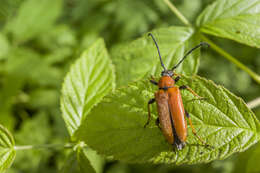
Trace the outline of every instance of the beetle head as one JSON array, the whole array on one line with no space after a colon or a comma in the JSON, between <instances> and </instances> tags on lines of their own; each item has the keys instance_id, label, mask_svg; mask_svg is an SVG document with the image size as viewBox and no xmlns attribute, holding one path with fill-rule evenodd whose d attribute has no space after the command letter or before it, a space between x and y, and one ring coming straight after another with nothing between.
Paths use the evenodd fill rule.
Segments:
<instances>
[{"instance_id":1,"label":"beetle head","mask_svg":"<svg viewBox=\"0 0 260 173\"><path fill-rule=\"evenodd\" d=\"M175 73L171 70L166 70L161 72L161 76L168 76L172 77L174 74Z\"/></svg>"}]
</instances>

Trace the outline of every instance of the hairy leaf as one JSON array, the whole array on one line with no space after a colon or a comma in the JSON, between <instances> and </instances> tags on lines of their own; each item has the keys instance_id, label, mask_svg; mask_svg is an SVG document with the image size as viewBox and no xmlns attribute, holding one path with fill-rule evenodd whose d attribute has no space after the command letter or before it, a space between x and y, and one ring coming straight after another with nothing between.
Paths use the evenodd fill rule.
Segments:
<instances>
[{"instance_id":1,"label":"hairy leaf","mask_svg":"<svg viewBox=\"0 0 260 173\"><path fill-rule=\"evenodd\" d=\"M242 43L249 45L249 46L260 47L260 0L217 0L212 4L207 7L200 15L197 20L197 26L200 27L200 30L205 33L221 37L230 39Z\"/></svg>"},{"instance_id":2,"label":"hairy leaf","mask_svg":"<svg viewBox=\"0 0 260 173\"><path fill-rule=\"evenodd\" d=\"M46 31L51 28L51 26L55 21L60 14L61 13L62 1L60 0L27 0L23 2L18 11L18 15L10 20L5 29L6 29L7 32L11 32L13 34L17 41L22 42L20 41L25 41L34 37L38 34L39 34Z\"/></svg>"},{"instance_id":3,"label":"hairy leaf","mask_svg":"<svg viewBox=\"0 0 260 173\"><path fill-rule=\"evenodd\" d=\"M14 140L12 136L8 130L1 125L0 126L0 172L2 172L6 170L6 169L10 167L15 157L16 153L14 149Z\"/></svg>"},{"instance_id":4,"label":"hairy leaf","mask_svg":"<svg viewBox=\"0 0 260 173\"><path fill-rule=\"evenodd\" d=\"M143 127L147 119L147 104L148 100L154 97L155 87L152 88L148 81L135 83L124 88L118 89L115 93L111 94L104 98L104 101L97 106L86 119L84 124L78 131L76 135L80 140L84 140L88 145L102 154L111 155L116 159L132 162L145 162L150 161L154 163L162 163L191 164L207 162L217 159L224 159L233 153L243 151L259 140L260 125L254 114L249 110L244 102L221 86L217 86L211 81L198 77L192 78L182 78L180 84L187 84L201 96L207 98L207 100L191 100L196 99L193 95L187 91L183 91L182 94L185 109L190 113L194 126L198 133L212 148L203 146L192 133L188 125L188 134L187 145L183 150L174 152L173 147L167 143L159 129L155 124L155 120L157 113L154 105L152 111L153 119L149 127L145 128Z\"/></svg>"},{"instance_id":5,"label":"hairy leaf","mask_svg":"<svg viewBox=\"0 0 260 173\"><path fill-rule=\"evenodd\" d=\"M162 70L158 56L157 50L152 39L145 34L144 36L130 43L122 45L115 47L112 51L112 59L115 64L116 68L116 72L117 80L118 85L125 85L129 82L139 80L148 75L159 75ZM170 27L168 28L164 28L152 31L158 43L163 60L166 68L170 68L174 66L183 56L185 52L195 46L200 41L198 37L191 28L187 27ZM193 74L197 72L199 60L199 55L197 50L187 59L180 66L176 71L189 75Z\"/></svg>"},{"instance_id":6,"label":"hairy leaf","mask_svg":"<svg viewBox=\"0 0 260 173\"><path fill-rule=\"evenodd\" d=\"M62 114L71 137L75 131L80 126L82 121L89 112L93 106L99 102L109 91L114 88L114 78L115 78L112 65L103 40L99 39L87 50L80 57L71 68L65 79L62 90L61 104Z\"/></svg>"}]
</instances>

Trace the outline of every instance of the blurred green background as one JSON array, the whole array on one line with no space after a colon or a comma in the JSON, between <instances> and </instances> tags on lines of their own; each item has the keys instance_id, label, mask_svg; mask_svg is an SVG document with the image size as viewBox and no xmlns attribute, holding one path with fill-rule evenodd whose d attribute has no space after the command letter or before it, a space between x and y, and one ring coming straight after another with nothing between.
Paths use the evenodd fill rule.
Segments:
<instances>
[{"instance_id":1,"label":"blurred green background","mask_svg":"<svg viewBox=\"0 0 260 173\"><path fill-rule=\"evenodd\" d=\"M70 65L80 54L85 49L99 37L103 37L109 50L115 46L135 39L152 29L182 24L169 9L163 0L60 0L0 0L0 122L12 132L18 145L53 143L61 143L69 139L60 111L59 101L60 91L63 79ZM260 146L256 145L243 153L236 154L223 161L216 161L206 164L188 166L128 164L115 161L107 161L104 167L104 173L149 173L187 172L192 173L207 172L222 173L257 172L252 166L260 168L260 164L256 165L260 160ZM225 87L248 102L260 95L260 87L247 74L225 59L210 49L204 49L201 56L201 64L199 68L199 74ZM17 156L12 167L6 172L11 173L58 172L64 163L66 152L40 150L26 151L17 151ZM214 42L258 74L260 73L260 50L227 40L210 37ZM212 0L175 0L171 2L193 23L196 17ZM254 109L255 114L260 118L260 107Z\"/></svg>"}]
</instances>

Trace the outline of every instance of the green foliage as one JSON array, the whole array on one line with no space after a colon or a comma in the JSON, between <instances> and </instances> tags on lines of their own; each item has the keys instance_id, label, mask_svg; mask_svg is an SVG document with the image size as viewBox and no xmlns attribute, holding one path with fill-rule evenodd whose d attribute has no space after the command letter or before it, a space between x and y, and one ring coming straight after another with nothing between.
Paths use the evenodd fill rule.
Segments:
<instances>
[{"instance_id":1,"label":"green foliage","mask_svg":"<svg viewBox=\"0 0 260 173\"><path fill-rule=\"evenodd\" d=\"M86 151L83 149L78 149L77 158L81 172L84 172L95 173L95 169L94 171L93 167L89 161L88 157L87 156L87 151Z\"/></svg>"},{"instance_id":2,"label":"green foliage","mask_svg":"<svg viewBox=\"0 0 260 173\"><path fill-rule=\"evenodd\" d=\"M162 68L158 57L156 48L152 39L145 34L144 36L128 44L121 45L112 50L112 59L116 66L116 70L117 82L119 86L125 85L129 82L139 80L147 76L152 75L157 75L161 73ZM171 27L167 28L163 28L156 30L152 31L158 42L163 60L166 68L170 68L174 66L183 56L186 51L199 43L199 38L194 32L192 28L186 27ZM197 72L198 67L199 63L199 53L196 52L189 57L189 61L186 61L182 64L180 66L177 71L181 73L191 75Z\"/></svg>"},{"instance_id":3,"label":"green foliage","mask_svg":"<svg viewBox=\"0 0 260 173\"><path fill-rule=\"evenodd\" d=\"M84 52L74 65L72 66L70 71L66 77L63 86L62 90L61 107L63 114L62 114L67 126L69 132L71 137L81 124L92 107L100 101L104 95L106 95L110 90L114 88L114 77L113 68L104 44L103 40L100 39L91 46L88 50Z\"/></svg>"},{"instance_id":4,"label":"green foliage","mask_svg":"<svg viewBox=\"0 0 260 173\"><path fill-rule=\"evenodd\" d=\"M188 144L183 151L172 152L172 147L166 141L154 122L157 116L156 107L152 107L152 122L145 130L143 126L147 118L147 102L158 88L151 86L148 80L151 74L158 77L162 69L154 43L147 33L152 32L158 42L165 65L168 69L178 62L185 52L201 41L210 41L212 46L200 55L201 50L197 50L190 55L176 71L189 76L195 76L196 73L224 86L241 97L247 102L255 98L260 92L260 76L252 71L260 72L259 50L253 47L259 47L259 0L180 0L170 1L182 13L178 13L164 0L122 1L92 0L1 0L0 15L0 122L14 134L16 146L5 128L0 128L0 136L6 137L10 144L5 143L3 148L0 141L0 172L9 166L14 158L14 163L7 173L27 172L48 173L63 172L113 172L128 173L135 172L150 173L189 172L234 173L255 172L259 171L257 164L259 146L250 147L259 140L259 123L255 116L245 105L243 101L222 87L200 77L184 77L178 84L187 84L199 94L208 98L208 100L190 101L195 98L184 90L182 93L184 106L190 113L198 134L209 144L216 148L206 148L193 136L189 127ZM189 25L183 26L183 16L187 17ZM118 88L113 94L114 83L117 83ZM256 116L260 117L259 110L254 109ZM107 158L105 159L97 153L103 153ZM223 61L222 56L233 62ZM232 154L249 149L241 154ZM166 165L156 163L175 163ZM61 83L66 73L64 84ZM243 70L237 69L234 63ZM128 164L135 161L139 164ZM248 47L236 42L252 46ZM248 74L258 82L254 82ZM1 164L7 159L4 166ZM216 50L218 54L210 50ZM62 102L61 111L59 106ZM206 164L197 163L210 162Z\"/></svg>"},{"instance_id":5,"label":"green foliage","mask_svg":"<svg viewBox=\"0 0 260 173\"><path fill-rule=\"evenodd\" d=\"M259 29L260 21L260 0L217 0L212 4L205 9L198 18L196 23L198 27L201 27L201 31L209 34L221 37L231 39L248 45L260 48L260 27Z\"/></svg>"},{"instance_id":6,"label":"green foliage","mask_svg":"<svg viewBox=\"0 0 260 173\"><path fill-rule=\"evenodd\" d=\"M47 143L50 141L51 134L51 130L48 123L48 116L43 112L36 115L31 119L25 122L18 133L16 133L15 140L16 138L16 143L19 143L19 145L27 145L29 140L32 144L37 145L39 145ZM38 166L45 162L49 159L51 153L50 151L40 150L31 150L27 151L18 151L18 153L14 162L14 164L11 170L22 171L30 170L31 173L35 173L39 171L39 170Z\"/></svg>"},{"instance_id":7,"label":"green foliage","mask_svg":"<svg viewBox=\"0 0 260 173\"><path fill-rule=\"evenodd\" d=\"M0 60L6 58L6 54L8 53L9 48L9 44L7 38L5 37L6 36L0 33Z\"/></svg>"},{"instance_id":8,"label":"green foliage","mask_svg":"<svg viewBox=\"0 0 260 173\"><path fill-rule=\"evenodd\" d=\"M51 26L55 21L60 14L62 5L62 0L25 0L27 1L23 2L18 11L18 13L16 17L9 21L7 25L6 26L6 32L11 33L12 33L14 37L17 42L22 42L30 39L35 36L44 32L51 28Z\"/></svg>"},{"instance_id":9,"label":"green foliage","mask_svg":"<svg viewBox=\"0 0 260 173\"><path fill-rule=\"evenodd\" d=\"M97 154L95 151L89 148L82 148L80 145L76 150L76 151L71 152L68 156L66 162L65 162L63 167L61 170L62 173L72 173L79 172L96 173L100 173L102 172L104 163L104 159L98 155Z\"/></svg>"},{"instance_id":10,"label":"green foliage","mask_svg":"<svg viewBox=\"0 0 260 173\"><path fill-rule=\"evenodd\" d=\"M64 162L64 164L61 170L59 171L62 173L79 173L80 171L77 159L77 155L76 152L72 151L67 157ZM89 165L89 161L87 161L88 166ZM90 170L93 172L92 170L94 169Z\"/></svg>"},{"instance_id":11,"label":"green foliage","mask_svg":"<svg viewBox=\"0 0 260 173\"><path fill-rule=\"evenodd\" d=\"M249 159L247 163L246 173L256 173L260 171L260 167L258 166L257 166L259 162L258 162L260 155L260 145L258 144L255 150L249 158Z\"/></svg>"},{"instance_id":12,"label":"green foliage","mask_svg":"<svg viewBox=\"0 0 260 173\"><path fill-rule=\"evenodd\" d=\"M16 153L14 149L14 140L12 136L4 126L0 125L0 172L2 172L9 168L13 161L15 157Z\"/></svg>"},{"instance_id":13,"label":"green foliage","mask_svg":"<svg viewBox=\"0 0 260 173\"><path fill-rule=\"evenodd\" d=\"M79 140L83 140L95 149L106 155L113 155L116 159L133 162L142 162L151 161L155 163L170 163L175 162L179 164L187 163L191 164L203 162L207 162L217 159L223 159L235 152L241 152L259 140L260 127L259 123L253 113L248 109L243 101L232 94L224 88L202 78L197 77L195 78L189 78L185 79L185 83L192 87L200 96L207 98L207 100L190 102L192 98L191 94L183 93L183 97L185 109L191 113L192 120L196 123L195 127L199 132L198 134L204 138L209 145L214 146L214 149L210 149L198 144L198 142L189 129L188 146L184 149L175 153L172 150L172 146L168 145L157 126L153 123L149 128L144 129L143 126L147 118L147 101L153 97L154 89L150 87L147 81L135 83L125 88L120 89L106 97L103 102L96 107L86 119L86 121L77 135ZM153 115L157 115L156 108L152 110Z\"/></svg>"}]
</instances>

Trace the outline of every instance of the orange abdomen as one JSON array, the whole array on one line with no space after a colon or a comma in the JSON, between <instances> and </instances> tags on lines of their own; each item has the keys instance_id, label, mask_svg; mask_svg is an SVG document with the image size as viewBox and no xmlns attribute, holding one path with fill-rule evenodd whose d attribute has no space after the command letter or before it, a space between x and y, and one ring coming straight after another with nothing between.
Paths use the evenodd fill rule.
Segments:
<instances>
[{"instance_id":1,"label":"orange abdomen","mask_svg":"<svg viewBox=\"0 0 260 173\"><path fill-rule=\"evenodd\" d=\"M187 137L187 123L185 119L185 113L182 100L180 91L178 87L172 87L167 90L168 96L168 100L169 106L174 124L174 127L177 135L181 142L185 142Z\"/></svg>"},{"instance_id":2,"label":"orange abdomen","mask_svg":"<svg viewBox=\"0 0 260 173\"><path fill-rule=\"evenodd\" d=\"M175 143L174 142L174 138L172 126L169 109L169 105L168 103L169 99L167 91L161 90L159 90L159 91L155 93L155 97L157 106L158 115L160 123L160 127L163 134L167 141L171 144Z\"/></svg>"}]
</instances>

